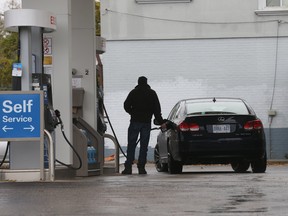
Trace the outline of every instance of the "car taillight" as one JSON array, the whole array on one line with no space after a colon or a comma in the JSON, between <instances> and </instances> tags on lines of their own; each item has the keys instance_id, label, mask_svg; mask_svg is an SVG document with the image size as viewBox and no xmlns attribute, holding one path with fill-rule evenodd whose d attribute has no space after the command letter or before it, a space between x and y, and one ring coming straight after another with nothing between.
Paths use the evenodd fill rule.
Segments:
<instances>
[{"instance_id":1,"label":"car taillight","mask_svg":"<svg viewBox=\"0 0 288 216\"><path fill-rule=\"evenodd\" d=\"M261 120L252 120L254 121L249 121L245 123L244 128L246 130L261 129L263 128L263 124L262 124Z\"/></svg>"},{"instance_id":2,"label":"car taillight","mask_svg":"<svg viewBox=\"0 0 288 216\"><path fill-rule=\"evenodd\" d=\"M179 129L182 131L199 131L200 129L199 125L195 123L191 123L183 122L179 125Z\"/></svg>"}]
</instances>

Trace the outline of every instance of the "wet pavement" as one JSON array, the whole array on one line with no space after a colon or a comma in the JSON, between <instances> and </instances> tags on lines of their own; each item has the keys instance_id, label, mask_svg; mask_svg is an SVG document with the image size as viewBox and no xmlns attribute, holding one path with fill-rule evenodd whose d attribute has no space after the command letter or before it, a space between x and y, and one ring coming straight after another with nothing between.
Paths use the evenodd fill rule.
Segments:
<instances>
[{"instance_id":1,"label":"wet pavement","mask_svg":"<svg viewBox=\"0 0 288 216\"><path fill-rule=\"evenodd\" d=\"M147 169L149 175L138 175L135 166L133 170L135 174L126 176L118 174L81 178L56 180L55 182L0 182L0 214L9 216L24 215L92 215L142 216L173 215L177 216L188 215L217 215L222 216L239 215L252 216L273 215L277 216L288 215L288 164L269 165L265 174L255 174L250 172L239 174L232 172L231 166L192 166L184 167L184 173L179 175L172 175L164 173L159 173L155 170L154 165L150 164Z\"/></svg>"}]
</instances>

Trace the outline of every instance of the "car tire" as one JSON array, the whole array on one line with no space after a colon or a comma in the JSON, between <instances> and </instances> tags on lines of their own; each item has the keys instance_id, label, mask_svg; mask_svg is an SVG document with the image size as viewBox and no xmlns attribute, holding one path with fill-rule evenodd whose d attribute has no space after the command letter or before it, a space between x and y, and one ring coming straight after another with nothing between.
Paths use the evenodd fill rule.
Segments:
<instances>
[{"instance_id":1,"label":"car tire","mask_svg":"<svg viewBox=\"0 0 288 216\"><path fill-rule=\"evenodd\" d=\"M242 160L241 161L233 162L231 164L232 169L237 173L243 173L247 171L249 169L250 163L246 161Z\"/></svg>"},{"instance_id":2,"label":"car tire","mask_svg":"<svg viewBox=\"0 0 288 216\"><path fill-rule=\"evenodd\" d=\"M154 149L154 159L156 170L159 172L167 172L168 170L168 164L164 163L161 162L161 160L159 152L159 146L157 143Z\"/></svg>"},{"instance_id":3,"label":"car tire","mask_svg":"<svg viewBox=\"0 0 288 216\"><path fill-rule=\"evenodd\" d=\"M253 173L265 173L267 166L267 157L266 152L264 156L264 157L255 161L251 162L251 166Z\"/></svg>"},{"instance_id":4,"label":"car tire","mask_svg":"<svg viewBox=\"0 0 288 216\"><path fill-rule=\"evenodd\" d=\"M181 162L177 161L175 161L170 153L168 155L168 172L171 174L178 174L182 173L183 165L182 166Z\"/></svg>"}]
</instances>

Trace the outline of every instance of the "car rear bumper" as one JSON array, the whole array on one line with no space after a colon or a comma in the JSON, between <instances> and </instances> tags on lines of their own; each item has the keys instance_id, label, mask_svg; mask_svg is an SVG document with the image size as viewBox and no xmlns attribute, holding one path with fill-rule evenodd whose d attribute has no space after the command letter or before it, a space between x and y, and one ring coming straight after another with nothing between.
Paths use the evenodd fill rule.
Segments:
<instances>
[{"instance_id":1,"label":"car rear bumper","mask_svg":"<svg viewBox=\"0 0 288 216\"><path fill-rule=\"evenodd\" d=\"M252 161L258 159L263 158L266 152L266 147L265 140L261 139L254 139L226 138L228 139L208 140L197 140L182 142L179 143L179 149L178 154L174 155L175 160L182 161L183 164L195 164L200 163L204 164L221 163L230 163L234 161L245 160Z\"/></svg>"}]
</instances>

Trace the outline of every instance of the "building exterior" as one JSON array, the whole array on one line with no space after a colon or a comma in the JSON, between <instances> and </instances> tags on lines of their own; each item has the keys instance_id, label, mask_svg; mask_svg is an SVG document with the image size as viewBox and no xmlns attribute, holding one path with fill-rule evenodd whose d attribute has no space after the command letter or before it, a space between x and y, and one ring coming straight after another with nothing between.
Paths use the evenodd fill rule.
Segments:
<instances>
[{"instance_id":1,"label":"building exterior","mask_svg":"<svg viewBox=\"0 0 288 216\"><path fill-rule=\"evenodd\" d=\"M267 142L267 154L270 159L287 159L288 155L288 60L288 5L285 0L217 0L123 0L119 1L109 0L101 0L101 26L102 36L107 39L106 52L103 56L105 101L108 113L118 136L121 145L126 145L126 138L129 116L124 112L123 103L128 93L137 83L137 78L142 75L147 76L149 83L153 89L157 91L162 107L163 117L167 117L173 105L180 99L196 97L225 96L242 98L252 105L265 127ZM151 147L155 145L157 132L152 132L150 143Z\"/></svg>"}]
</instances>

